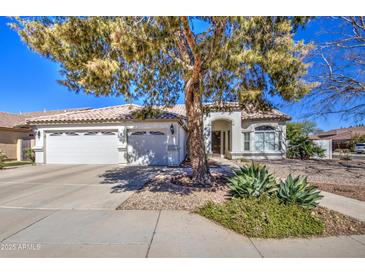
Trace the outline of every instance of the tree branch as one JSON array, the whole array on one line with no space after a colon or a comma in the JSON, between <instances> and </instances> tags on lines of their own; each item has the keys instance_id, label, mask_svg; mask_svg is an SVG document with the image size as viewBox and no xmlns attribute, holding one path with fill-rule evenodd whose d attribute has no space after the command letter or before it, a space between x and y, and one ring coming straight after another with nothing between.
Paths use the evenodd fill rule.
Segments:
<instances>
[{"instance_id":1,"label":"tree branch","mask_svg":"<svg viewBox=\"0 0 365 274\"><path fill-rule=\"evenodd\" d=\"M183 24L183 32L186 38L188 44L190 48L194 58L194 74L199 73L200 73L201 67L202 62L201 57L198 51L194 36L191 30L189 22L187 17L185 16L180 18Z\"/></svg>"}]
</instances>

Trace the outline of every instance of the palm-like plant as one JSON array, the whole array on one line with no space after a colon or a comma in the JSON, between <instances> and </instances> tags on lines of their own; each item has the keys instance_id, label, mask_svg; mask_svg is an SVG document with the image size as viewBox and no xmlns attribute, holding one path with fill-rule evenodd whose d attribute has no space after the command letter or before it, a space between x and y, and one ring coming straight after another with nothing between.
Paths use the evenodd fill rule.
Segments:
<instances>
[{"instance_id":1,"label":"palm-like plant","mask_svg":"<svg viewBox=\"0 0 365 274\"><path fill-rule=\"evenodd\" d=\"M274 193L277 189L277 183L273 175L268 172L266 166L252 164L248 167L244 167L237 171L235 171L235 175L230 179L228 185L231 191L232 196L239 198L254 197L258 197L264 193L270 194Z\"/></svg>"},{"instance_id":2,"label":"palm-like plant","mask_svg":"<svg viewBox=\"0 0 365 274\"><path fill-rule=\"evenodd\" d=\"M305 208L313 208L317 206L319 200L323 197L317 187L311 186L307 183L307 177L302 177L300 176L293 178L290 174L285 181L281 181L279 185L278 194L277 192L278 197L282 202L287 203L295 203Z\"/></svg>"}]
</instances>

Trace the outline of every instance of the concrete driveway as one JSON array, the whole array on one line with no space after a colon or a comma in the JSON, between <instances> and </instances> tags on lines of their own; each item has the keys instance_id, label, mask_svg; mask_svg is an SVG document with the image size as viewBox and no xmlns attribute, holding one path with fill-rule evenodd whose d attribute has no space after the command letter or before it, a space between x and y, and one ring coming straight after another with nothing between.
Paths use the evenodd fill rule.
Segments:
<instances>
[{"instance_id":1,"label":"concrete driveway","mask_svg":"<svg viewBox=\"0 0 365 274\"><path fill-rule=\"evenodd\" d=\"M120 167L116 165L42 165L40 166L30 166L0 171L0 208L43 209L66 209L113 210L144 184L153 173L153 168L143 167Z\"/></svg>"}]
</instances>

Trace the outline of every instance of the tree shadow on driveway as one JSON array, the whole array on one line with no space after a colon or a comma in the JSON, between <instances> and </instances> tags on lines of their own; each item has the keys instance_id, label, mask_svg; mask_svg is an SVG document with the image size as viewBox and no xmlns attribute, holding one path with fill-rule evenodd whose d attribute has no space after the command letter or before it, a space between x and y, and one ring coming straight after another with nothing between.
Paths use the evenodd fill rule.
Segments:
<instances>
[{"instance_id":1,"label":"tree shadow on driveway","mask_svg":"<svg viewBox=\"0 0 365 274\"><path fill-rule=\"evenodd\" d=\"M106 171L101 175L99 176L102 180L101 184L111 184L111 193L119 193L129 191L138 191L145 187L147 191L154 192L165 192L180 195L188 195L195 191L215 191L214 189L198 187L188 187L171 183L171 178L177 176L191 176L192 172L191 168L181 167L134 166L125 166L127 167L114 168ZM212 174L219 175L226 175L232 172L228 167L224 168L221 166L211 168Z\"/></svg>"},{"instance_id":2,"label":"tree shadow on driveway","mask_svg":"<svg viewBox=\"0 0 365 274\"><path fill-rule=\"evenodd\" d=\"M158 174L161 169L157 167L135 166L128 166L124 167L116 168L109 170L105 171L102 175L98 176L104 179L100 184L111 184L112 193L116 193L128 191L135 191L141 189L148 181L152 179Z\"/></svg>"}]
</instances>

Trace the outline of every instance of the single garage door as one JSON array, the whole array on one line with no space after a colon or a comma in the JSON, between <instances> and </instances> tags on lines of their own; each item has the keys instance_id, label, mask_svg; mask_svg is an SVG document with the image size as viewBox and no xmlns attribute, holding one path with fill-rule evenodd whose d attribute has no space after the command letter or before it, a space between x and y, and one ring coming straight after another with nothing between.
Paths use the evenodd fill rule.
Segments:
<instances>
[{"instance_id":1,"label":"single garage door","mask_svg":"<svg viewBox=\"0 0 365 274\"><path fill-rule=\"evenodd\" d=\"M128 163L136 165L167 165L167 133L163 130L133 130L128 132Z\"/></svg>"},{"instance_id":2,"label":"single garage door","mask_svg":"<svg viewBox=\"0 0 365 274\"><path fill-rule=\"evenodd\" d=\"M47 133L46 138L46 163L55 164L114 164L118 163L118 152L117 145L118 141L116 132L108 131L91 131L89 132L59 132Z\"/></svg>"}]
</instances>

